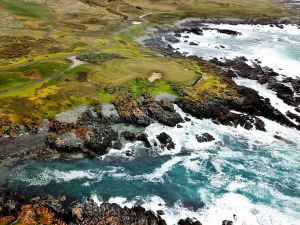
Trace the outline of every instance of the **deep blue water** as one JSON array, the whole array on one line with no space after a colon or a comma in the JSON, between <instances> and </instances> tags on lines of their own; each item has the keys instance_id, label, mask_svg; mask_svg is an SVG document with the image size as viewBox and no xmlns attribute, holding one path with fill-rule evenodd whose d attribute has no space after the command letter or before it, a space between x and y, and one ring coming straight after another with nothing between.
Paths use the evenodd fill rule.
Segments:
<instances>
[{"instance_id":1,"label":"deep blue water","mask_svg":"<svg viewBox=\"0 0 300 225\"><path fill-rule=\"evenodd\" d=\"M81 200L91 196L98 201L108 201L126 205L141 204L152 210L163 209L166 213L165 219L171 224L175 224L177 219L193 215L205 224L220 224L223 219L232 219L233 213L239 217L235 224L297 224L300 220L300 199L299 178L300 172L299 135L298 131L282 127L266 120L268 132L252 131L247 131L242 128L235 128L215 125L209 120L198 120L193 118L194 126L190 122L186 122L183 129L177 128L168 128L156 123L145 129L153 142L162 129L172 136L176 144L176 149L172 151L164 150L157 148L150 150L143 148L141 144L128 144L122 152L116 150L107 156L91 160L85 159L70 161L28 161L13 167L6 175L6 188L13 190L20 190L35 194L48 193L56 195L68 195ZM216 138L216 142L201 144L196 141L195 135L208 131ZM280 141L272 137L277 131L289 142ZM135 157L126 158L125 153L126 149L132 149L135 153Z\"/></svg>"}]
</instances>

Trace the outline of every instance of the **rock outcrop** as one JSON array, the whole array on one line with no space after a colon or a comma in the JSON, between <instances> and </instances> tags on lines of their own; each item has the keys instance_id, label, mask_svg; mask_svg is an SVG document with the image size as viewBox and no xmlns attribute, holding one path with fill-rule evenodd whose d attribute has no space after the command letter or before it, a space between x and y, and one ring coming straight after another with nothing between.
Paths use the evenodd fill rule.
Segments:
<instances>
[{"instance_id":1,"label":"rock outcrop","mask_svg":"<svg viewBox=\"0 0 300 225\"><path fill-rule=\"evenodd\" d=\"M130 208L125 207L123 208L116 204L102 203L99 207L92 199L85 203L72 203L69 199L64 196L60 197L54 197L49 195L26 198L19 194L15 193L0 193L0 221L4 224L8 224L16 222L24 224L54 224L58 225L73 224L89 225L106 224L117 224L130 225L134 224L147 225L166 225L166 222L161 217L156 215L151 211L146 211L142 206L137 206Z\"/></svg>"},{"instance_id":2,"label":"rock outcrop","mask_svg":"<svg viewBox=\"0 0 300 225\"><path fill-rule=\"evenodd\" d=\"M161 144L161 146L164 148L165 147L169 150L175 149L175 144L172 139L167 133L163 132L157 136L157 138Z\"/></svg>"}]
</instances>

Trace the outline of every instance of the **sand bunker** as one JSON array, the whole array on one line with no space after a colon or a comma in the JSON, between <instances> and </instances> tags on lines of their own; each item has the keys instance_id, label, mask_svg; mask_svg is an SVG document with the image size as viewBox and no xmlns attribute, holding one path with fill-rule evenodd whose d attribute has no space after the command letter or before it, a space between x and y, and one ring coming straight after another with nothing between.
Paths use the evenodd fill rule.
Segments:
<instances>
[{"instance_id":1,"label":"sand bunker","mask_svg":"<svg viewBox=\"0 0 300 225\"><path fill-rule=\"evenodd\" d=\"M149 82L153 83L151 82L153 82L161 79L163 75L161 72L152 72L150 77L148 78Z\"/></svg>"}]
</instances>

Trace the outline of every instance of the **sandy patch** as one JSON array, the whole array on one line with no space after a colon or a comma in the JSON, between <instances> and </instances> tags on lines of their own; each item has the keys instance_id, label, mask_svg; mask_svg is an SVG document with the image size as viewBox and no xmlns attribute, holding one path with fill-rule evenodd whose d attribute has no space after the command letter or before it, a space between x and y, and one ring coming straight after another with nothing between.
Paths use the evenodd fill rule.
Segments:
<instances>
[{"instance_id":1,"label":"sandy patch","mask_svg":"<svg viewBox=\"0 0 300 225\"><path fill-rule=\"evenodd\" d=\"M149 82L153 83L151 82L153 82L161 79L163 75L161 72L152 72L149 78L148 77Z\"/></svg>"}]
</instances>

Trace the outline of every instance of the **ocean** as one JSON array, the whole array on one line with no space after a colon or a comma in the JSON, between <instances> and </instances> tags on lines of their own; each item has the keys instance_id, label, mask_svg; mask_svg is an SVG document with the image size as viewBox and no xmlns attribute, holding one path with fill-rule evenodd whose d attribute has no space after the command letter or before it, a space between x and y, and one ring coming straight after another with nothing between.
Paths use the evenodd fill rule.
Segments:
<instances>
[{"instance_id":1,"label":"ocean","mask_svg":"<svg viewBox=\"0 0 300 225\"><path fill-rule=\"evenodd\" d=\"M192 119L183 123L181 128L170 128L155 122L145 129L151 142L157 141L155 137L163 131L171 136L176 145L175 149L171 151L157 147L146 149L141 142L129 143L121 150L111 150L109 154L95 159L88 159L44 161L34 160L19 163L0 176L2 189L21 190L26 193L63 195L67 194L81 201L91 197L99 204L104 201L127 206L140 205L154 211L163 210L163 218L171 225L176 225L179 219L190 217L198 219L204 225L221 225L223 220L231 220L236 225L300 225L300 131L285 127L267 119L261 118L265 123L267 132L217 125L208 119L200 120L188 115L175 105L176 109L183 117L187 116ZM204 31L204 36L189 35L189 41L195 41L200 46L190 46L182 37L181 42L172 46L189 55L195 54L208 59L212 57L225 58L232 58L236 56L244 56L252 60L259 59L263 65L269 66L282 74L282 79L286 76L295 77L299 76L300 66L300 30L295 26L287 26L283 29L266 26L234 25L209 25L217 27L236 30L242 32L241 36L235 37L211 31ZM248 86L258 91L260 95L270 98L272 105L284 113L288 110L295 110L277 98L276 94L252 80L236 78L238 84ZM194 136L209 132L216 140L205 144L198 142ZM127 157L125 152L129 150L134 152L134 157ZM276 139L273 135L282 136L281 140ZM223 45L224 49L218 46Z\"/></svg>"}]
</instances>

